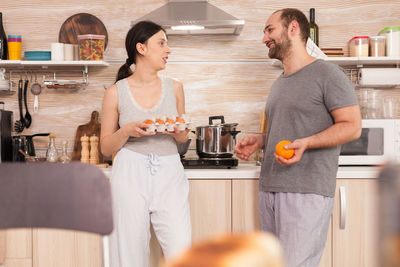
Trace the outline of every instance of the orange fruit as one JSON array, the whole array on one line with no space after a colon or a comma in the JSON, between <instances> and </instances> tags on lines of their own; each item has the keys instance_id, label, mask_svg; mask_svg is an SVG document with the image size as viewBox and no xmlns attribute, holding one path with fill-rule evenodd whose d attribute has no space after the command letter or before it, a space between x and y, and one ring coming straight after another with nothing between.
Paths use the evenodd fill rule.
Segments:
<instances>
[{"instance_id":1,"label":"orange fruit","mask_svg":"<svg viewBox=\"0 0 400 267\"><path fill-rule=\"evenodd\" d=\"M281 140L276 146L275 151L276 149L276 154L286 159L289 159L293 157L294 153L294 149L287 149L283 148L288 144L291 144L291 142L287 140Z\"/></svg>"}]
</instances>

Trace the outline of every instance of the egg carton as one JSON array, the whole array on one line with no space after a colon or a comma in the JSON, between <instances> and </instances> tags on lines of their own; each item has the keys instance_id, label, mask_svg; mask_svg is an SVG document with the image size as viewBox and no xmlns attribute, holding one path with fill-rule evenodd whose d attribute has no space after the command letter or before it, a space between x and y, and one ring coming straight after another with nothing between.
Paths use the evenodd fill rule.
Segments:
<instances>
[{"instance_id":1,"label":"egg carton","mask_svg":"<svg viewBox=\"0 0 400 267\"><path fill-rule=\"evenodd\" d=\"M169 116L171 117L164 116L160 118L157 118L147 119L143 122L149 125L149 127L145 130L148 132L165 132L163 131L174 132L175 130L175 125L179 131L182 131L186 129L191 129L192 124L189 118L188 118L184 115L180 116L182 117L176 116Z\"/></svg>"}]
</instances>

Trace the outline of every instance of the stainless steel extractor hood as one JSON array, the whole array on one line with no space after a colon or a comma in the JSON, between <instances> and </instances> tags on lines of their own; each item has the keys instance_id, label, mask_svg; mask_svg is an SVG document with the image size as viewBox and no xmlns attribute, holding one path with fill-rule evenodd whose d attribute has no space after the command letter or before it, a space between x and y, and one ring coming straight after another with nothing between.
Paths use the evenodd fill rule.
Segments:
<instances>
[{"instance_id":1,"label":"stainless steel extractor hood","mask_svg":"<svg viewBox=\"0 0 400 267\"><path fill-rule=\"evenodd\" d=\"M211 4L206 0L170 0L168 3L146 15L132 22L132 25L143 20L149 20L161 25L166 30L168 35L201 34L222 34L239 35L245 23L245 21L236 18Z\"/></svg>"}]
</instances>

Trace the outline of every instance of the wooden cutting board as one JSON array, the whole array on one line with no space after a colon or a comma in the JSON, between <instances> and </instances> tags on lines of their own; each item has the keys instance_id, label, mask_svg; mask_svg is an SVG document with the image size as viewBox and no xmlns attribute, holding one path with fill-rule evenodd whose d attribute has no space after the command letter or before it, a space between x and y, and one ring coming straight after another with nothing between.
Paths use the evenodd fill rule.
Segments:
<instances>
[{"instance_id":1,"label":"wooden cutting board","mask_svg":"<svg viewBox=\"0 0 400 267\"><path fill-rule=\"evenodd\" d=\"M100 135L101 125L99 122L99 112L97 111L93 111L91 115L91 117L90 121L86 124L78 126L76 133L74 145L74 149L72 155L72 160L76 161L80 161L81 155L81 148L82 150L80 138L85 134L89 137L96 135L100 140ZM100 142L98 147L99 153L99 163L103 163L104 161L103 156L101 153ZM89 148L90 150L90 145Z\"/></svg>"},{"instance_id":2,"label":"wooden cutting board","mask_svg":"<svg viewBox=\"0 0 400 267\"><path fill-rule=\"evenodd\" d=\"M107 46L108 42L108 34L106 29L102 21L95 16L87 13L78 13L68 18L62 25L59 32L59 42L62 43L74 44L78 44L77 35L88 34L105 35L105 44L104 51Z\"/></svg>"},{"instance_id":3,"label":"wooden cutting board","mask_svg":"<svg viewBox=\"0 0 400 267\"><path fill-rule=\"evenodd\" d=\"M263 109L260 114L260 123L259 132L263 134L265 134L267 131L268 123L265 113L265 109Z\"/></svg>"}]
</instances>

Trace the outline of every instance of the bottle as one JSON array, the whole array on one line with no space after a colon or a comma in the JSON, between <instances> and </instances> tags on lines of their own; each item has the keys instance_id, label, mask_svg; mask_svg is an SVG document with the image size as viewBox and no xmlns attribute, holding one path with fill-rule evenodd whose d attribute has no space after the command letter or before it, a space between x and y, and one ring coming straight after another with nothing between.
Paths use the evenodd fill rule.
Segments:
<instances>
[{"instance_id":1,"label":"bottle","mask_svg":"<svg viewBox=\"0 0 400 267\"><path fill-rule=\"evenodd\" d=\"M310 38L318 47L319 45L319 31L318 26L315 22L315 10L316 9L312 8L310 10Z\"/></svg>"},{"instance_id":2,"label":"bottle","mask_svg":"<svg viewBox=\"0 0 400 267\"><path fill-rule=\"evenodd\" d=\"M2 18L2 14L0 11L0 60L7 60L8 58L8 50L7 37L4 30L3 25Z\"/></svg>"},{"instance_id":3,"label":"bottle","mask_svg":"<svg viewBox=\"0 0 400 267\"><path fill-rule=\"evenodd\" d=\"M49 162L57 162L58 160L58 154L57 149L55 145L55 136L52 132L49 136L49 143L48 148L46 154L46 160Z\"/></svg>"},{"instance_id":4,"label":"bottle","mask_svg":"<svg viewBox=\"0 0 400 267\"><path fill-rule=\"evenodd\" d=\"M62 144L62 154L59 159L60 162L63 163L69 163L71 161L71 157L68 156L67 151L68 142L65 139Z\"/></svg>"}]
</instances>

